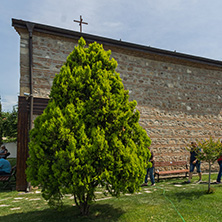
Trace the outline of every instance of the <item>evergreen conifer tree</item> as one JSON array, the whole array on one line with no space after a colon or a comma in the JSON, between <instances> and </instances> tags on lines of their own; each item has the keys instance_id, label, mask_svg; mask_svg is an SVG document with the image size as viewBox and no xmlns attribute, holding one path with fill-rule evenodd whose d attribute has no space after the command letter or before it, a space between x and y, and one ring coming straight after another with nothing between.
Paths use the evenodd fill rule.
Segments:
<instances>
[{"instance_id":1,"label":"evergreen conifer tree","mask_svg":"<svg viewBox=\"0 0 222 222\"><path fill-rule=\"evenodd\" d=\"M116 71L117 63L111 56L111 51L105 51L102 45L95 42L86 47L85 39L81 38L78 44L67 58L66 62L62 67L59 74L56 74L51 91L49 103L43 114L36 118L34 126L30 133L30 145L29 143L30 155L27 171L28 180L35 186L41 185L43 196L52 205L56 205L61 204L63 195L68 193L73 194L76 205L80 208L82 214L88 214L90 204L94 199L95 190L98 185L105 186L109 193L115 196L128 192L132 193L136 191L143 180L150 155L148 148L151 142L146 132L139 124L139 113L136 109L136 101L129 102L129 98L128 91L124 89L122 81L119 75Z\"/></svg>"}]
</instances>

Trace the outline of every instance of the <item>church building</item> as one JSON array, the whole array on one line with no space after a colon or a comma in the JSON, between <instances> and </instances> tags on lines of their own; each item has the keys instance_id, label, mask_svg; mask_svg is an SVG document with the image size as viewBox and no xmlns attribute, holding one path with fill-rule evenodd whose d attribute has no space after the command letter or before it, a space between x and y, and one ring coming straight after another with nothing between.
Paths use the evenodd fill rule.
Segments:
<instances>
[{"instance_id":1,"label":"church building","mask_svg":"<svg viewBox=\"0 0 222 222\"><path fill-rule=\"evenodd\" d=\"M117 71L122 79L125 89L129 90L130 100L137 100L137 107L140 112L140 124L146 131L152 141L151 145L157 161L170 161L189 160L189 153L185 148L187 144L198 139L207 139L211 136L217 139L222 139L222 61L215 60L146 46L102 37L32 22L16 19L12 19L12 25L20 37L20 90L18 110L17 175L17 179L16 190L26 190L27 186L25 172L28 153L28 142L29 138L28 133L33 126L33 122L36 117L42 113L48 102L48 98L55 74L60 72L61 67L81 36L83 37L88 44L95 41L103 45L105 50L111 50L112 56L118 63Z\"/></svg>"}]
</instances>

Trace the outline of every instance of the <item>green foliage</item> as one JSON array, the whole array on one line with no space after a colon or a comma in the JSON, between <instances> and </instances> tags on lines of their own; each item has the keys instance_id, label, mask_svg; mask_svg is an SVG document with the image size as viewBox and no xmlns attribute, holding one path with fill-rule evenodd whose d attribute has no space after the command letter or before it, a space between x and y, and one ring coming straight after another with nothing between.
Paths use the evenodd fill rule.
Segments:
<instances>
[{"instance_id":1,"label":"green foliage","mask_svg":"<svg viewBox=\"0 0 222 222\"><path fill-rule=\"evenodd\" d=\"M139 124L139 113L136 109L136 101L129 102L129 93L125 90L121 79L119 75L116 71L117 63L114 59L110 59L111 51L105 51L102 45L95 42L86 47L85 39L81 38L78 45L68 57L66 62L62 67L59 74L55 76L51 90L49 103L43 114L35 119L35 127L31 130L30 135L31 140L29 145L30 155L28 162L27 176L34 186L41 184L43 196L51 204L55 206L61 205L61 201L64 194L69 193L73 194L76 205L80 208L82 214L87 214L89 209L89 205L93 200L95 196L94 192L98 185L105 187L110 194L117 197L122 193L128 192L132 193L137 190L143 179L144 175L144 171L147 166L150 155L148 148L151 142L146 132Z\"/></svg>"},{"instance_id":2,"label":"green foliage","mask_svg":"<svg viewBox=\"0 0 222 222\"><path fill-rule=\"evenodd\" d=\"M214 163L222 154L222 142L221 144L220 140L214 140L211 136L209 140L196 140L197 144L197 147L195 148L189 145L188 148L189 152L190 151L193 149L195 149L195 150L198 154L196 158L201 161L204 161L208 163L209 167L208 187L208 193L213 193L211 192L210 183L211 171L211 167ZM198 152L199 149L201 149L201 152Z\"/></svg>"},{"instance_id":3,"label":"green foliage","mask_svg":"<svg viewBox=\"0 0 222 222\"><path fill-rule=\"evenodd\" d=\"M2 137L6 137L7 139L3 142L12 142L17 141L17 126L18 116L18 112L16 108L13 108L12 112L1 112L0 121L0 130L2 133Z\"/></svg>"},{"instance_id":4,"label":"green foliage","mask_svg":"<svg viewBox=\"0 0 222 222\"><path fill-rule=\"evenodd\" d=\"M209 140L196 140L197 144L197 146L195 149L198 154L197 159L203 161L210 163L212 165L217 160L220 155L222 155L222 145L220 141L221 140L216 140L216 141L211 137L210 136ZM190 145L188 147L189 152L190 151L194 148ZM201 152L198 152L199 149L201 149Z\"/></svg>"}]
</instances>

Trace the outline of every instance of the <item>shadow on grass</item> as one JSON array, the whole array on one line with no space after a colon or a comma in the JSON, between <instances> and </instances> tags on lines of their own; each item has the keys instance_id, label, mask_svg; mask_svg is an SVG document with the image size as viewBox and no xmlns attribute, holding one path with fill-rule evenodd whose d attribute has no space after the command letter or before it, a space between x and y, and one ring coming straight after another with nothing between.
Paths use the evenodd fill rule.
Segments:
<instances>
[{"instance_id":1,"label":"shadow on grass","mask_svg":"<svg viewBox=\"0 0 222 222\"><path fill-rule=\"evenodd\" d=\"M206 191L202 190L189 190L187 191L178 191L174 193L171 193L170 196L171 197L178 200L178 202L180 202L185 199L191 201L193 201L194 199L194 201L201 197L201 196L206 195Z\"/></svg>"},{"instance_id":2,"label":"shadow on grass","mask_svg":"<svg viewBox=\"0 0 222 222\"><path fill-rule=\"evenodd\" d=\"M96 221L100 222L117 221L120 216L124 213L125 213L122 209L116 208L115 209L112 205L106 204L93 204L90 208L90 214L87 216L81 216L77 207L69 206L64 206L64 207L63 211L57 211L53 209L38 210L25 213L16 213L5 216L0 216L0 221L9 222L45 222L43 221L52 222L69 222L73 221L78 222L83 221L87 222Z\"/></svg>"},{"instance_id":3,"label":"shadow on grass","mask_svg":"<svg viewBox=\"0 0 222 222\"><path fill-rule=\"evenodd\" d=\"M5 192L15 191L16 190L16 186L15 182L10 182L7 186L7 183L0 182L0 193Z\"/></svg>"},{"instance_id":4,"label":"shadow on grass","mask_svg":"<svg viewBox=\"0 0 222 222\"><path fill-rule=\"evenodd\" d=\"M210 184L215 184L213 185L221 186L222 184L222 183L220 183L218 184L215 180L214 182L210 182ZM208 181L203 181L199 184L208 184Z\"/></svg>"},{"instance_id":5,"label":"shadow on grass","mask_svg":"<svg viewBox=\"0 0 222 222\"><path fill-rule=\"evenodd\" d=\"M194 184L192 185L197 184L195 185L199 184L203 184L208 185L208 181L202 181L198 183L197 182L195 183L196 182L187 183L187 181L183 181L179 182L173 182L170 184L175 185L190 185ZM222 183L219 183L219 184L214 181L215 182L210 182L210 184L217 185L218 186L222 186Z\"/></svg>"}]
</instances>

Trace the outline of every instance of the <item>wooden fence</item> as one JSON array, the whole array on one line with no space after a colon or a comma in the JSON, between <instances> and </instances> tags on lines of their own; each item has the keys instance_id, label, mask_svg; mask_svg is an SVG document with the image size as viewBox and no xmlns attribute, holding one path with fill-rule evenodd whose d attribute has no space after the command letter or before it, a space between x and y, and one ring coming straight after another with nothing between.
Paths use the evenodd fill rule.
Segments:
<instances>
[{"instance_id":1,"label":"wooden fence","mask_svg":"<svg viewBox=\"0 0 222 222\"><path fill-rule=\"evenodd\" d=\"M19 96L18 109L18 126L17 147L17 161L16 190L19 191L26 191L28 186L28 183L27 183L25 171L27 167L26 162L29 155L28 143L29 141L29 132L30 102L30 98ZM41 98L34 98L33 105L33 115L40 115L46 107L48 103L49 99Z\"/></svg>"}]
</instances>

